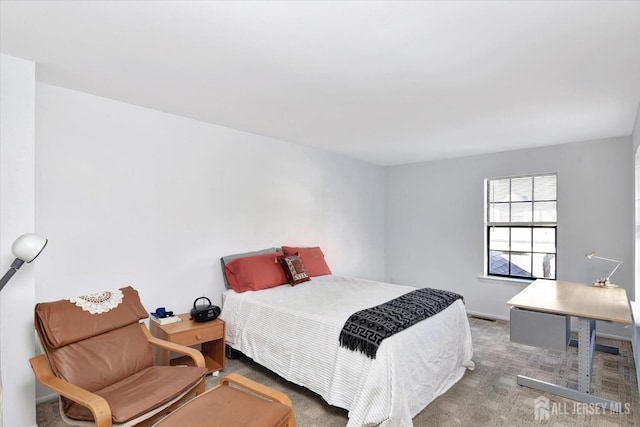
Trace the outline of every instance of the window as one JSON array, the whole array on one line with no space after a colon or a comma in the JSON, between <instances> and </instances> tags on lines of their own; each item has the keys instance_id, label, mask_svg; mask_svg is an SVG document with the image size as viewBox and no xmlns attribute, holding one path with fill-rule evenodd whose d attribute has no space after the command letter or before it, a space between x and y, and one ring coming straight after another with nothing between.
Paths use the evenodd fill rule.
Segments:
<instances>
[{"instance_id":1,"label":"window","mask_svg":"<svg viewBox=\"0 0 640 427\"><path fill-rule=\"evenodd\" d=\"M487 200L486 229L487 275L517 278L539 278L556 279L557 208L557 174L540 175L486 179L486 194Z\"/></svg>"}]
</instances>

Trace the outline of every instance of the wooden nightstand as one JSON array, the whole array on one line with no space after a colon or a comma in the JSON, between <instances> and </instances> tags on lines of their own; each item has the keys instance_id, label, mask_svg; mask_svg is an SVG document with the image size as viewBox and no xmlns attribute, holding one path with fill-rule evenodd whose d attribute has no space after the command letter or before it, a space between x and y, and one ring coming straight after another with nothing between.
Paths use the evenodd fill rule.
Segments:
<instances>
[{"instance_id":1,"label":"wooden nightstand","mask_svg":"<svg viewBox=\"0 0 640 427\"><path fill-rule=\"evenodd\" d=\"M190 314L187 313L179 315L184 321L163 325L161 325L153 320L149 320L151 334L156 337L171 342L181 344L187 346L193 346L201 343L201 348L209 373L216 371L223 370L225 363L225 323L221 319L205 322L195 322L190 320ZM162 365L189 365L192 361L187 357L182 357L170 359L169 351L154 347L154 356L157 364Z\"/></svg>"}]
</instances>

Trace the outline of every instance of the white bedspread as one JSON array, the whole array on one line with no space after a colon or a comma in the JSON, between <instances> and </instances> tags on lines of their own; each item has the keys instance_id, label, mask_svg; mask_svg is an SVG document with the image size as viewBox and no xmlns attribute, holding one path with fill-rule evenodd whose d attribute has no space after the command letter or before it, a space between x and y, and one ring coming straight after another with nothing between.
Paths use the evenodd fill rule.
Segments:
<instances>
[{"instance_id":1,"label":"white bedspread","mask_svg":"<svg viewBox=\"0 0 640 427\"><path fill-rule=\"evenodd\" d=\"M347 318L354 312L383 303L415 289L410 287L337 276L321 276L293 287L286 285L254 292L237 293L232 290L226 290L224 306L220 317L226 322L226 339L228 344L289 381L303 386L319 394L330 404L347 409L349 413L348 427L370 425L412 427L412 418L462 377L466 368L473 369L471 333L463 302L459 300L443 311L383 341L378 350L376 359L371 359L362 354L339 346L339 334Z\"/></svg>"}]
</instances>

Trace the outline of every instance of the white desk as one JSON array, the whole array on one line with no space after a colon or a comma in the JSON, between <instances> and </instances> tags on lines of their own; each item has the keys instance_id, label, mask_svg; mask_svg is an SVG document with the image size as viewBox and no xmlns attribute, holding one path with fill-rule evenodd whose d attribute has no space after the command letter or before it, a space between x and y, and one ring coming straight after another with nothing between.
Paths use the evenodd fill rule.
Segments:
<instances>
[{"instance_id":1,"label":"white desk","mask_svg":"<svg viewBox=\"0 0 640 427\"><path fill-rule=\"evenodd\" d=\"M617 354L617 348L595 344L595 330L596 320L610 321L628 324L632 323L628 299L623 288L607 288L597 287L591 284L537 279L513 298L506 304L521 310L525 310L535 319L535 313L577 317L579 321L578 340L570 343L578 346L578 389L573 389L520 375L516 378L518 384L586 403L592 403L610 410L620 412L622 408L622 403L590 395L591 366L594 350L601 350ZM529 328L536 328L537 324L529 324Z\"/></svg>"}]
</instances>

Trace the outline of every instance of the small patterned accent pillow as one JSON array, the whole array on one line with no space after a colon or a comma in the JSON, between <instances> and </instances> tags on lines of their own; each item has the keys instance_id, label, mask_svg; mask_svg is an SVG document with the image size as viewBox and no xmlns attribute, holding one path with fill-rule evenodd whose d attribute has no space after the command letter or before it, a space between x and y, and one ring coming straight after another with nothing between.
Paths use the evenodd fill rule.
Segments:
<instances>
[{"instance_id":1,"label":"small patterned accent pillow","mask_svg":"<svg viewBox=\"0 0 640 427\"><path fill-rule=\"evenodd\" d=\"M299 247L281 246L285 256L294 255L300 256L305 265L305 269L309 277L313 277L325 275L331 275L332 273L326 262L324 255L320 247Z\"/></svg>"},{"instance_id":2,"label":"small patterned accent pillow","mask_svg":"<svg viewBox=\"0 0 640 427\"><path fill-rule=\"evenodd\" d=\"M303 282L311 280L306 271L300 256L296 255L280 256L279 260L283 268L288 280L291 285L296 285Z\"/></svg>"}]
</instances>

